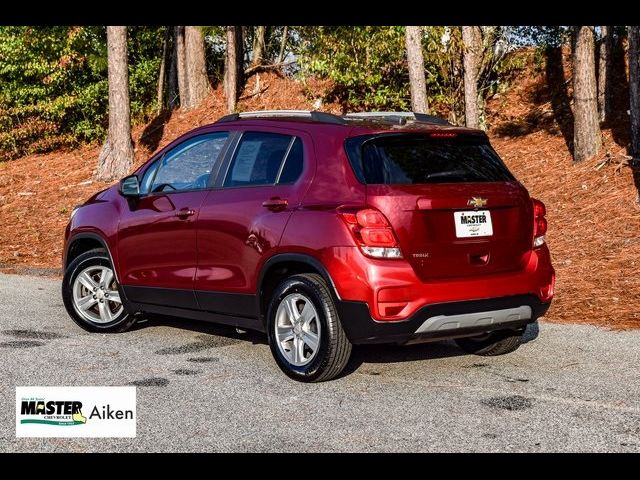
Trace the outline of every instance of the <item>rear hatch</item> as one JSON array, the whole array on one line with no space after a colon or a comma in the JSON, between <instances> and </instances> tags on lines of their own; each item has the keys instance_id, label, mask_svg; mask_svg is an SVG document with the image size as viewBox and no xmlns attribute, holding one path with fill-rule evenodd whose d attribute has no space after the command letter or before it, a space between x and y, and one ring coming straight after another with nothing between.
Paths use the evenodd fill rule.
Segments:
<instances>
[{"instance_id":1,"label":"rear hatch","mask_svg":"<svg viewBox=\"0 0 640 480\"><path fill-rule=\"evenodd\" d=\"M394 133L349 138L345 146L356 175L366 186L367 204L380 210L390 222L398 238L403 255L423 281L448 278L477 276L522 269L527 262L532 243L533 216L530 198L525 188L516 181L483 134L439 133L428 134Z\"/></svg>"}]
</instances>

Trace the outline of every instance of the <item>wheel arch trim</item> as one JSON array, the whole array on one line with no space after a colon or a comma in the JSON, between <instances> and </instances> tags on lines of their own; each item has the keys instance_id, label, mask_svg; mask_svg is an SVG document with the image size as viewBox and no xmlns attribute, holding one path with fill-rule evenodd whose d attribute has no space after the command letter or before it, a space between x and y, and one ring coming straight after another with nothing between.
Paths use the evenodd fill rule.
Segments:
<instances>
[{"instance_id":1,"label":"wheel arch trim","mask_svg":"<svg viewBox=\"0 0 640 480\"><path fill-rule=\"evenodd\" d=\"M257 289L257 296L259 301L261 301L264 280L267 272L273 267L281 263L296 262L306 264L317 270L330 287L332 292L338 300L341 300L339 293L331 276L323 264L316 258L307 254L297 253L283 253L279 254L276 254L269 258L263 265L258 278Z\"/></svg>"},{"instance_id":2,"label":"wheel arch trim","mask_svg":"<svg viewBox=\"0 0 640 480\"><path fill-rule=\"evenodd\" d=\"M68 266L68 258L69 252L71 247L76 241L84 239L90 239L98 241L103 247L106 251L112 265L116 281L120 284L119 276L117 267L115 263L108 244L106 240L100 235L96 233L92 232L82 232L74 235L68 240L65 248L63 266L65 271Z\"/></svg>"}]
</instances>

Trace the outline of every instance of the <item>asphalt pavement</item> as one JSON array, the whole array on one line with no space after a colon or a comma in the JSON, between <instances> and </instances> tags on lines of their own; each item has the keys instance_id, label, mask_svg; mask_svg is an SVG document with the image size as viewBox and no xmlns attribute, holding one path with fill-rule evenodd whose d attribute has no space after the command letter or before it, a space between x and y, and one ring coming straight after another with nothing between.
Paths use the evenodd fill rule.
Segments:
<instances>
[{"instance_id":1,"label":"asphalt pavement","mask_svg":"<svg viewBox=\"0 0 640 480\"><path fill-rule=\"evenodd\" d=\"M43 278L0 274L0 451L121 452L152 451L264 452L387 451L467 451L476 452L605 451L640 452L640 331L616 332L588 326L552 324L543 320L527 329L527 343L513 354L490 358L465 355L451 341L411 346L371 346L356 348L347 372L339 379L319 384L300 384L289 379L277 369L262 335L236 333L234 329L164 317L149 318L132 331L121 334L90 334L77 327L68 317L61 302L59 281ZM33 385L137 385L137 438L130 439L16 439L14 409L15 387Z\"/></svg>"}]
</instances>

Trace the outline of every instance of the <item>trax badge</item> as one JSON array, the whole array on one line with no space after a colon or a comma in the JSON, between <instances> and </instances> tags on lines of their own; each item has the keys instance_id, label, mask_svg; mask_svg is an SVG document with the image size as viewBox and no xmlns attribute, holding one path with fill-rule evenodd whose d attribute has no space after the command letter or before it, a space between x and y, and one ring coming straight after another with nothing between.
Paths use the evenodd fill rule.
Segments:
<instances>
[{"instance_id":1,"label":"trax badge","mask_svg":"<svg viewBox=\"0 0 640 480\"><path fill-rule=\"evenodd\" d=\"M486 199L479 197L473 197L467 201L467 205L472 207L479 208L485 206L487 203L487 199Z\"/></svg>"}]
</instances>

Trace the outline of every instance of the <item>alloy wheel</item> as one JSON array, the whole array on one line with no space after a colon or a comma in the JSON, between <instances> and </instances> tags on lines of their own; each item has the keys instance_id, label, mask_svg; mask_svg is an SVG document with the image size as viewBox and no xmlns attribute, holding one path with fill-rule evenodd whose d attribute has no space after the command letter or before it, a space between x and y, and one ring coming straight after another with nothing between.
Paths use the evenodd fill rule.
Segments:
<instances>
[{"instance_id":1,"label":"alloy wheel","mask_svg":"<svg viewBox=\"0 0 640 480\"><path fill-rule=\"evenodd\" d=\"M124 310L118 289L113 270L105 266L96 265L85 268L77 275L73 284L73 305L76 312L86 320L94 323L103 324L109 323L117 319Z\"/></svg>"},{"instance_id":2,"label":"alloy wheel","mask_svg":"<svg viewBox=\"0 0 640 480\"><path fill-rule=\"evenodd\" d=\"M311 300L304 295L298 293L294 293L286 296L282 299L276 311L275 332L277 346L280 352L290 364L298 367L308 365L316 356L320 347L321 325L317 312Z\"/></svg>"}]
</instances>

